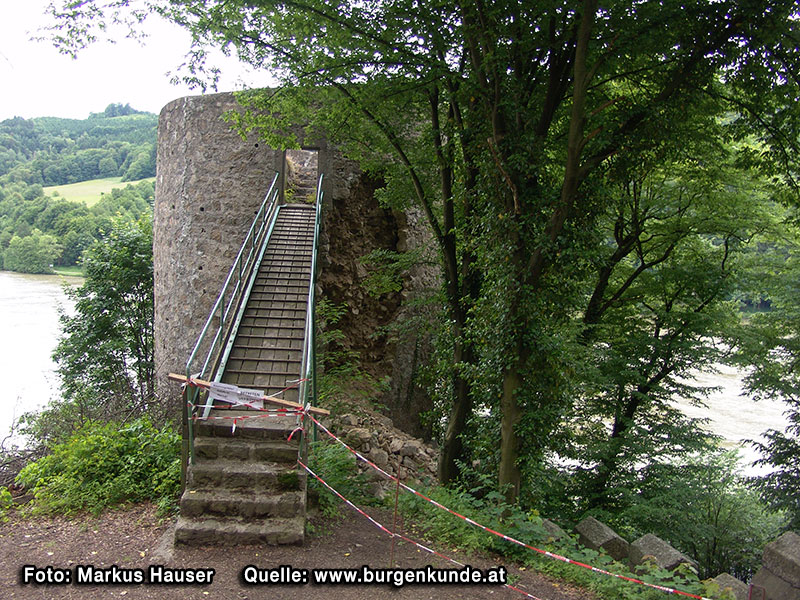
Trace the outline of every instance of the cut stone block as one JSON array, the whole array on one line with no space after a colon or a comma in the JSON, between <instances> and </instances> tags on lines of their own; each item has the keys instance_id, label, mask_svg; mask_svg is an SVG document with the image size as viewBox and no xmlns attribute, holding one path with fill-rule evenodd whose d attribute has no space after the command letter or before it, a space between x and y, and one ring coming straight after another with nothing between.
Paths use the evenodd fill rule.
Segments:
<instances>
[{"instance_id":1,"label":"cut stone block","mask_svg":"<svg viewBox=\"0 0 800 600\"><path fill-rule=\"evenodd\" d=\"M632 543L630 547L630 563L635 566L643 563L646 557L650 556L654 558L656 564L660 567L667 570L673 570L683 563L689 564L697 569L697 563L673 547L665 541L652 534L646 534Z\"/></svg>"},{"instance_id":2,"label":"cut stone block","mask_svg":"<svg viewBox=\"0 0 800 600\"><path fill-rule=\"evenodd\" d=\"M258 544L279 545L302 545L304 538L305 517L299 517L292 519L274 519L258 522L250 522L237 520L233 518L199 519L188 519L184 517L179 517L176 527L175 536L175 542L190 545L254 545Z\"/></svg>"},{"instance_id":3,"label":"cut stone block","mask_svg":"<svg viewBox=\"0 0 800 600\"><path fill-rule=\"evenodd\" d=\"M623 561L628 558L629 548L629 543L620 536L609 527L592 517L586 517L574 528L579 535L579 542L583 545L591 549L598 550L602 549L616 560Z\"/></svg>"},{"instance_id":4,"label":"cut stone block","mask_svg":"<svg viewBox=\"0 0 800 600\"><path fill-rule=\"evenodd\" d=\"M762 560L762 567L751 580L752 585L764 588L767 600L800 600L800 536L793 532L786 532L776 540L765 547Z\"/></svg>"},{"instance_id":5,"label":"cut stone block","mask_svg":"<svg viewBox=\"0 0 800 600\"><path fill-rule=\"evenodd\" d=\"M565 531L555 523L548 519L542 519L542 526L546 531L548 535L548 539L555 540L564 539L568 537Z\"/></svg>"},{"instance_id":6,"label":"cut stone block","mask_svg":"<svg viewBox=\"0 0 800 600\"><path fill-rule=\"evenodd\" d=\"M788 530L776 540L765 547L763 554L762 563L765 568L769 569L772 573L796 587L800 588L800 535Z\"/></svg>"},{"instance_id":7,"label":"cut stone block","mask_svg":"<svg viewBox=\"0 0 800 600\"><path fill-rule=\"evenodd\" d=\"M774 574L763 566L756 574L751 581L752 586L763 589L766 593L765 600L800 600L800 590ZM753 593L753 598L761 600L760 590Z\"/></svg>"},{"instance_id":8,"label":"cut stone block","mask_svg":"<svg viewBox=\"0 0 800 600\"><path fill-rule=\"evenodd\" d=\"M727 573L723 573L714 578L712 581L718 585L722 593L727 589L731 591L737 600L748 600L749 592L749 586L738 579Z\"/></svg>"}]
</instances>

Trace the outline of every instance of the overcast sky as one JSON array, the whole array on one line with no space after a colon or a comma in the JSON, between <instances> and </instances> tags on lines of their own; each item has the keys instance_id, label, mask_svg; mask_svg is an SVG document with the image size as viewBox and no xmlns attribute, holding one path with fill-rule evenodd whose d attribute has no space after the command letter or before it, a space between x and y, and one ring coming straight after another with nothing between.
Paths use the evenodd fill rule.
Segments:
<instances>
[{"instance_id":1,"label":"overcast sky","mask_svg":"<svg viewBox=\"0 0 800 600\"><path fill-rule=\"evenodd\" d=\"M171 85L167 72L176 70L189 47L189 36L181 28L149 19L146 27L150 37L142 43L121 38L116 44L100 42L80 53L76 60L60 54L49 42L30 41L30 36L48 20L44 13L48 0L3 0L3 16L0 20L0 120L18 116L26 118L50 116L84 119L92 112L100 112L110 103L128 103L135 109L158 113L163 106L175 98L201 93L184 86ZM218 91L228 91L246 86L268 85L264 75L254 75L230 58L220 65L224 72Z\"/></svg>"}]
</instances>

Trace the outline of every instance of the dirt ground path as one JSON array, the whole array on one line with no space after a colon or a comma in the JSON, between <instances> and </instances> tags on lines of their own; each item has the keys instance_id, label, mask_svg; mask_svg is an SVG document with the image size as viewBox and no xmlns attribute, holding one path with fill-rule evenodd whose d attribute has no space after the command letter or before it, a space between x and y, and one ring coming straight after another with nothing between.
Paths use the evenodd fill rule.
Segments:
<instances>
[{"instance_id":1,"label":"dirt ground path","mask_svg":"<svg viewBox=\"0 0 800 600\"><path fill-rule=\"evenodd\" d=\"M389 568L392 540L364 518L351 513L328 527L316 520L315 532L302 547L171 547L171 522L158 520L153 505L137 505L104 513L99 517L48 518L26 519L12 512L7 522L0 524L0 598L27 600L118 598L133 599L164 599L275 600L301 598L305 600L363 600L387 597L398 600L525 599L525 595L499 585L408 585L397 589L387 585L352 585L308 584L291 586L268 584L248 585L242 581L242 573L249 564L265 570L285 565L306 570L337 568L357 569L365 565L378 569ZM91 565L98 570L116 566L118 575L126 570L132 575L137 569L149 577L150 565L164 565L171 569L214 569L213 583L201 585L125 584L41 585L21 583L25 565L35 565L46 576L46 567L62 569L76 579L79 566ZM517 587L542 600L574 600L594 597L588 591L510 566L508 572ZM394 547L394 566L408 568L458 568L405 542ZM497 559L469 557L446 548L438 550L474 568L487 569L501 566ZM379 518L392 520L384 511Z\"/></svg>"}]
</instances>

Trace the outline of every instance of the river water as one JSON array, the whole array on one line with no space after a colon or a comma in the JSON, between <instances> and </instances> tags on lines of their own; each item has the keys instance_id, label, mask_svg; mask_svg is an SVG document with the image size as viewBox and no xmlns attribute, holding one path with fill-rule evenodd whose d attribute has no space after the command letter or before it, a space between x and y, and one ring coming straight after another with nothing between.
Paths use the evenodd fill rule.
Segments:
<instances>
[{"instance_id":1,"label":"river water","mask_svg":"<svg viewBox=\"0 0 800 600\"><path fill-rule=\"evenodd\" d=\"M777 399L767 399L756 402L743 394L743 380L746 373L726 365L717 365L717 373L698 373L695 377L695 384L711 388L715 388L704 401L704 406L697 406L678 400L674 403L689 417L708 419L708 430L722 437L722 445L727 448L739 447L739 452L744 471L750 476L765 472L764 468L751 466L753 461L760 457L759 453L749 445L743 443L749 440L763 440L762 433L770 429L782 430L790 423L784 414L787 405Z\"/></svg>"},{"instance_id":2,"label":"river water","mask_svg":"<svg viewBox=\"0 0 800 600\"><path fill-rule=\"evenodd\" d=\"M60 306L70 311L73 305L64 293L63 285L81 285L82 279L56 276L28 275L0 271L0 349L0 442L9 434L12 425L21 414L42 408L50 399L58 395L58 379L51 356L57 342L59 331L58 311ZM710 418L709 429L721 436L726 447L737 447L746 439L756 439L769 428L782 429L789 423L783 414L785 407L779 400L766 400L757 403L742 395L742 372L720 364L718 374L698 374L697 381L702 385L720 388L708 397L705 408L675 401L690 417ZM750 463L758 456L752 448L744 447L741 451L744 465ZM747 468L748 473L755 473L755 469Z\"/></svg>"},{"instance_id":3,"label":"river water","mask_svg":"<svg viewBox=\"0 0 800 600\"><path fill-rule=\"evenodd\" d=\"M83 282L81 278L52 275L29 275L0 271L0 387L0 442L7 437L13 424L22 413L41 409L52 398L58 395L58 381L51 355L57 343L59 332L59 306L70 311L73 305L63 291L63 284L79 285ZM23 442L18 436L12 440L18 443Z\"/></svg>"}]
</instances>

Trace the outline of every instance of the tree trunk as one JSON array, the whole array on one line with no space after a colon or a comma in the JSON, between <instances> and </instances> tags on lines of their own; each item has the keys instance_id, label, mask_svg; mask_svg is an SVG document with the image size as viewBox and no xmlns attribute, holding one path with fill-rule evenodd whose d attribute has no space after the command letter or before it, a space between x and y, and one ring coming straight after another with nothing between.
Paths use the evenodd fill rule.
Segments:
<instances>
[{"instance_id":1,"label":"tree trunk","mask_svg":"<svg viewBox=\"0 0 800 600\"><path fill-rule=\"evenodd\" d=\"M463 459L464 447L462 437L468 419L472 411L472 400L470 387L468 381L461 375L459 364L464 363L471 364L475 360L471 345L463 340L463 335L459 335L456 340L453 358L456 371L453 378L454 392L453 405L450 412L448 424L443 443L438 468L439 481L443 484L453 482L458 476L460 472L456 461Z\"/></svg>"},{"instance_id":2,"label":"tree trunk","mask_svg":"<svg viewBox=\"0 0 800 600\"><path fill-rule=\"evenodd\" d=\"M501 402L501 437L499 475L499 485L507 503L515 504L519 496L521 484L521 473L519 463L519 438L515 429L520 422L523 412L519 402L518 393L522 387L524 370L527 357L523 347L522 333L517 334L517 341L515 349L515 359L503 374L503 384Z\"/></svg>"}]
</instances>

